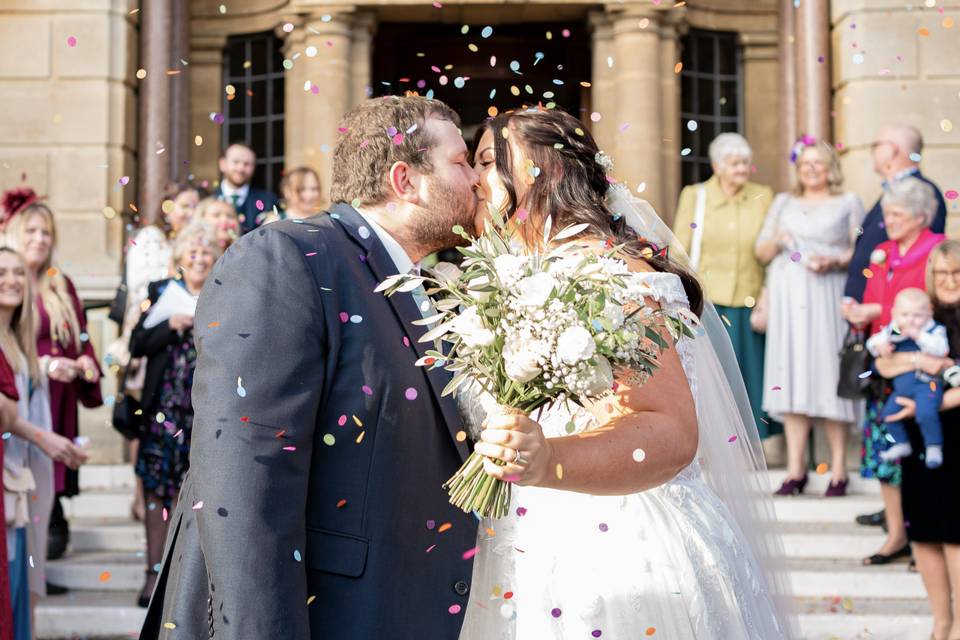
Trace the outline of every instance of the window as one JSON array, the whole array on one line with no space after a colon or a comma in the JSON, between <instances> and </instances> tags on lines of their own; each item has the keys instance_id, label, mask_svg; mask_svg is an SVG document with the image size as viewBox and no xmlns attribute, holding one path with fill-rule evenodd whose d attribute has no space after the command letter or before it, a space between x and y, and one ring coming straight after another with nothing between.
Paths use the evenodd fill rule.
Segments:
<instances>
[{"instance_id":1,"label":"window","mask_svg":"<svg viewBox=\"0 0 960 640\"><path fill-rule=\"evenodd\" d=\"M681 157L682 182L684 186L708 179L712 174L708 152L709 143L719 134L725 132L739 132L741 128L741 54L735 33L708 31L691 29L682 42L681 101L681 148L687 153Z\"/></svg>"},{"instance_id":2,"label":"window","mask_svg":"<svg viewBox=\"0 0 960 640\"><path fill-rule=\"evenodd\" d=\"M225 118L221 140L221 150L234 142L243 142L251 146L257 154L256 169L252 182L252 186L277 192L284 164L284 80L282 41L269 32L233 36L228 39L223 58L223 74L225 87L223 113Z\"/></svg>"}]
</instances>

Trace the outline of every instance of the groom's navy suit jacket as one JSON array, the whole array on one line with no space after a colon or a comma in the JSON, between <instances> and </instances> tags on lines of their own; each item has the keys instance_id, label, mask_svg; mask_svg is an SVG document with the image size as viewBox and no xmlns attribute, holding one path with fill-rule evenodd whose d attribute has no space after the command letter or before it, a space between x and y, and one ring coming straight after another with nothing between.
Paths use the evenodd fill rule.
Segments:
<instances>
[{"instance_id":1,"label":"groom's navy suit jacket","mask_svg":"<svg viewBox=\"0 0 960 640\"><path fill-rule=\"evenodd\" d=\"M280 221L246 234L218 261L200 296L195 322L198 356L193 389L194 418L190 469L171 520L162 569L141 638L268 640L457 639L467 602L473 562L463 555L476 545L477 520L450 505L441 484L457 470L469 451L457 437L462 428L455 402L440 395L449 374L414 366L427 347L416 342L425 330L410 323L422 317L410 293L385 297L373 289L397 269L380 241L355 210L343 204L304 222Z\"/></svg>"}]
</instances>

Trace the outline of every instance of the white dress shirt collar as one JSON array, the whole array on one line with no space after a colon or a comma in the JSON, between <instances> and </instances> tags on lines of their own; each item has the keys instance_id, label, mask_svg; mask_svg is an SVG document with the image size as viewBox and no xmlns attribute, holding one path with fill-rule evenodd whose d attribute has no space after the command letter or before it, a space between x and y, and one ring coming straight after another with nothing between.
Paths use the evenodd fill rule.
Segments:
<instances>
[{"instance_id":1,"label":"white dress shirt collar","mask_svg":"<svg viewBox=\"0 0 960 640\"><path fill-rule=\"evenodd\" d=\"M419 275L420 271L420 263L414 263L400 243L386 230L375 222L370 216L360 209L356 209L360 215L381 241L397 269L397 273L404 274L409 273L414 269Z\"/></svg>"},{"instance_id":2,"label":"white dress shirt collar","mask_svg":"<svg viewBox=\"0 0 960 640\"><path fill-rule=\"evenodd\" d=\"M225 178L221 182L220 188L225 200L232 203L234 194L237 198L236 201L238 205L243 204L247 199L250 189L250 185L248 184L236 187Z\"/></svg>"}]
</instances>

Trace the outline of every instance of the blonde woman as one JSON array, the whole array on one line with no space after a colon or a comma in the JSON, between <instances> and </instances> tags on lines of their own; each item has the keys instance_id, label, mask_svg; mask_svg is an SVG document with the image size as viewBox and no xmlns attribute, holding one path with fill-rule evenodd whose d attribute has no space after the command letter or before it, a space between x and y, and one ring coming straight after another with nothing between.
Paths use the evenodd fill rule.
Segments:
<instances>
[{"instance_id":1,"label":"blonde woman","mask_svg":"<svg viewBox=\"0 0 960 640\"><path fill-rule=\"evenodd\" d=\"M195 210L195 220L203 222L210 226L214 231L221 250L225 251L240 235L240 221L236 209L228 202L210 196L200 201Z\"/></svg>"},{"instance_id":2,"label":"blonde woman","mask_svg":"<svg viewBox=\"0 0 960 640\"><path fill-rule=\"evenodd\" d=\"M302 220L317 215L320 211L321 186L318 174L311 167L301 166L284 173L281 183L281 190L284 202L284 207L276 212L269 213L264 219L263 224L286 219Z\"/></svg>"},{"instance_id":3,"label":"blonde woman","mask_svg":"<svg viewBox=\"0 0 960 640\"><path fill-rule=\"evenodd\" d=\"M45 571L48 523L54 498L54 480L51 459L75 469L86 460L86 455L66 438L51 432L51 418L46 379L37 360L35 336L35 316L29 271L24 258L8 247L1 247L0 252L0 368L13 375L13 389L5 384L0 404L16 406L16 420L8 425L13 436L6 441L3 449L5 502L8 507L5 548L9 556L10 604L13 610L14 640L30 640L32 608L46 594Z\"/></svg>"},{"instance_id":4,"label":"blonde woman","mask_svg":"<svg viewBox=\"0 0 960 640\"><path fill-rule=\"evenodd\" d=\"M52 211L43 203L33 203L25 208L8 223L6 233L11 247L18 248L26 261L34 291L34 301L37 314L37 351L41 365L50 378L50 402L54 431L72 441L78 434L78 402L89 408L100 407L103 403L99 382L102 373L87 334L87 322L83 305L71 280L57 268L55 261L57 231ZM51 517L50 559L61 557L69 541L69 526L63 516L59 498L74 496L79 493L78 473L57 461L54 471L57 496Z\"/></svg>"},{"instance_id":5,"label":"blonde woman","mask_svg":"<svg viewBox=\"0 0 960 640\"><path fill-rule=\"evenodd\" d=\"M784 422L788 460L788 476L777 493L783 495L801 494L807 481L805 451L812 420L823 421L830 447L832 479L825 496L845 496L848 480L845 460L848 426L856 417L855 402L837 397L838 355L847 329L839 311L848 267L858 229L864 217L863 205L855 194L842 191L842 175L836 154L830 144L806 137L795 147L797 184L790 192L776 195L755 246L757 258L768 266L767 280L769 311L765 358L763 409Z\"/></svg>"}]
</instances>

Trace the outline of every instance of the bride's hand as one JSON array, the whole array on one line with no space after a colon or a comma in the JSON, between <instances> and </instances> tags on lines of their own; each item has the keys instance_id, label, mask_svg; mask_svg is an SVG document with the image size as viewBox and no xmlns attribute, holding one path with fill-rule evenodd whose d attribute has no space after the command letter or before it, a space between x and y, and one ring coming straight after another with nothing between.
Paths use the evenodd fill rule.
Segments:
<instances>
[{"instance_id":1,"label":"bride's hand","mask_svg":"<svg viewBox=\"0 0 960 640\"><path fill-rule=\"evenodd\" d=\"M486 473L496 478L522 485L538 485L551 471L552 449L539 424L525 415L501 415L489 417L485 423L485 429L480 435L481 440L475 445L475 451L487 457L483 462ZM508 464L502 466L495 464L491 459L500 460Z\"/></svg>"}]
</instances>

